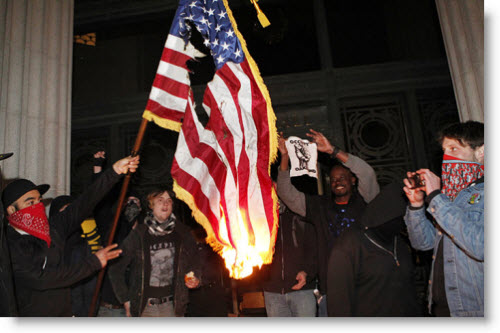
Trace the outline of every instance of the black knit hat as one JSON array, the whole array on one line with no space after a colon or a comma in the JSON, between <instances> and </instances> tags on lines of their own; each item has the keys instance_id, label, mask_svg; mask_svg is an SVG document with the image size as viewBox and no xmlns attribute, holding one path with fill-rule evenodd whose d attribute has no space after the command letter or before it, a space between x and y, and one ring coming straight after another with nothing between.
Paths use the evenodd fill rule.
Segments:
<instances>
[{"instance_id":1,"label":"black knit hat","mask_svg":"<svg viewBox=\"0 0 500 333\"><path fill-rule=\"evenodd\" d=\"M14 154L12 153L0 153L0 161L8 158Z\"/></svg>"},{"instance_id":2,"label":"black knit hat","mask_svg":"<svg viewBox=\"0 0 500 333\"><path fill-rule=\"evenodd\" d=\"M130 196L140 199L141 197L140 193L134 188L129 188L127 192L126 198L127 197L132 197Z\"/></svg>"},{"instance_id":3,"label":"black knit hat","mask_svg":"<svg viewBox=\"0 0 500 333\"><path fill-rule=\"evenodd\" d=\"M26 179L17 179L7 185L3 191L2 196L2 201L5 208L9 206L22 196L28 192L32 190L38 190L41 196L42 195L49 190L50 186L49 184L36 185L32 182Z\"/></svg>"}]
</instances>

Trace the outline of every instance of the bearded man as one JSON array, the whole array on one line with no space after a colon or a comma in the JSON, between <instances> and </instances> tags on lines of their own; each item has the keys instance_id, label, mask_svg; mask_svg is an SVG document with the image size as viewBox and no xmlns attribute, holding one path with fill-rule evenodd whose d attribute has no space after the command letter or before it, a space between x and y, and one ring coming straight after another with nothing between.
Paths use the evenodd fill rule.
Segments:
<instances>
[{"instance_id":1,"label":"bearded man","mask_svg":"<svg viewBox=\"0 0 500 333\"><path fill-rule=\"evenodd\" d=\"M433 260L429 284L428 302L429 312L436 316L484 316L484 124L473 121L453 124L443 129L438 137L444 153L441 179L428 169L421 169L407 174L404 189L409 201L405 218L411 244L416 249L424 251L434 249ZM420 184L413 180L415 175L419 176ZM432 216L433 221L427 218L426 211Z\"/></svg>"},{"instance_id":2,"label":"bearded man","mask_svg":"<svg viewBox=\"0 0 500 333\"><path fill-rule=\"evenodd\" d=\"M120 255L121 250L116 250L117 244L111 245L98 251L94 254L84 258L79 263L67 265L65 261L65 244L69 235L79 228L82 221L90 215L94 207L120 178L129 171L135 172L139 163L139 157L127 157L118 161L97 180L69 206L63 211L48 219L45 212L45 207L42 201L42 196L50 188L48 184L36 185L28 179L18 179L8 184L2 192L2 203L6 210L8 223L7 238L10 251L19 316L40 317L71 316L70 286L87 277L106 266L108 260L116 258Z\"/></svg>"}]
</instances>

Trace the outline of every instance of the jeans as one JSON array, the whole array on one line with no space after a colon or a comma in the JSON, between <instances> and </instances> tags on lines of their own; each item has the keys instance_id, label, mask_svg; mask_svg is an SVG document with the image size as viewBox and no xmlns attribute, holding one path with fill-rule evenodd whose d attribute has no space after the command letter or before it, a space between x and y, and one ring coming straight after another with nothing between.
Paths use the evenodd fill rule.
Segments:
<instances>
[{"instance_id":1,"label":"jeans","mask_svg":"<svg viewBox=\"0 0 500 333\"><path fill-rule=\"evenodd\" d=\"M92 300L93 294L97 281L96 276L92 276L94 277L85 279L77 284L71 288L71 295L72 311L74 316L79 317L86 317L89 315L89 311Z\"/></svg>"},{"instance_id":2,"label":"jeans","mask_svg":"<svg viewBox=\"0 0 500 333\"><path fill-rule=\"evenodd\" d=\"M153 305L149 304L149 299L148 302L142 314L141 313L141 317L175 317L174 306L173 301L168 301L164 303L156 305L156 304Z\"/></svg>"},{"instance_id":3,"label":"jeans","mask_svg":"<svg viewBox=\"0 0 500 333\"><path fill-rule=\"evenodd\" d=\"M300 291L295 291L284 294L268 292L264 292L265 303L267 315L269 317L316 317L316 299L312 290L298 290Z\"/></svg>"},{"instance_id":4,"label":"jeans","mask_svg":"<svg viewBox=\"0 0 500 333\"><path fill-rule=\"evenodd\" d=\"M100 317L126 317L126 312L124 308L116 309L110 309L106 307L100 306L98 310L98 312L97 316Z\"/></svg>"},{"instance_id":5,"label":"jeans","mask_svg":"<svg viewBox=\"0 0 500 333\"><path fill-rule=\"evenodd\" d=\"M318 317L328 317L327 308L327 303L326 299L327 295L325 294L326 295L322 295L320 300L318 304Z\"/></svg>"}]
</instances>

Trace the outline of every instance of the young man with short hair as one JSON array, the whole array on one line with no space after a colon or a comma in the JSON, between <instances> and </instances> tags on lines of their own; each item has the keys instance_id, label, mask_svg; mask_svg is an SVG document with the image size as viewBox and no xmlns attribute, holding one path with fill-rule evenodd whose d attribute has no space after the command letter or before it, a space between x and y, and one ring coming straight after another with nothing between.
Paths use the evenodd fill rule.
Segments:
<instances>
[{"instance_id":1,"label":"young man with short hair","mask_svg":"<svg viewBox=\"0 0 500 333\"><path fill-rule=\"evenodd\" d=\"M109 275L112 286L118 301L123 304L128 317L179 317L185 315L189 301L189 289L197 288L202 284L199 258L196 257L196 243L189 227L173 213L175 206L175 194L167 186L158 185L147 193L145 203L148 209L137 225L120 244L123 253L120 259L109 268Z\"/></svg>"}]
</instances>

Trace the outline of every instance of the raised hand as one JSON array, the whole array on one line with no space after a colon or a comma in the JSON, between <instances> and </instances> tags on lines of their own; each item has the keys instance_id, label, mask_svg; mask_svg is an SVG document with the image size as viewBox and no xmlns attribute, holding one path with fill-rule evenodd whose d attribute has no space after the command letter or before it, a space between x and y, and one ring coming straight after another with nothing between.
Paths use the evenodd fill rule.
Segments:
<instances>
[{"instance_id":1,"label":"raised hand","mask_svg":"<svg viewBox=\"0 0 500 333\"><path fill-rule=\"evenodd\" d=\"M407 177L403 181L405 185L403 188L404 191L409 200L411 206L416 207L422 207L424 204L424 198L425 196L424 187L421 187L413 188L412 184L409 179L410 178L416 174L416 172L407 172Z\"/></svg>"},{"instance_id":2,"label":"raised hand","mask_svg":"<svg viewBox=\"0 0 500 333\"><path fill-rule=\"evenodd\" d=\"M318 151L323 152L328 154L332 154L334 150L333 146L331 144L328 140L322 133L313 130L313 129L309 129L311 133L306 133L306 136L310 137L312 140L312 142L316 143Z\"/></svg>"},{"instance_id":3,"label":"raised hand","mask_svg":"<svg viewBox=\"0 0 500 333\"><path fill-rule=\"evenodd\" d=\"M94 158L105 158L105 151L99 151L94 154Z\"/></svg>"},{"instance_id":4,"label":"raised hand","mask_svg":"<svg viewBox=\"0 0 500 333\"><path fill-rule=\"evenodd\" d=\"M441 179L431 171L428 169L420 169L416 171L416 172L425 183L425 191L427 195L428 195L436 190L440 190L441 188Z\"/></svg>"},{"instance_id":5,"label":"raised hand","mask_svg":"<svg viewBox=\"0 0 500 333\"><path fill-rule=\"evenodd\" d=\"M114 171L118 174L125 174L129 171L132 173L136 171L138 167L139 163L139 157L138 155L134 157L129 156L122 159L114 163L113 166Z\"/></svg>"},{"instance_id":6,"label":"raised hand","mask_svg":"<svg viewBox=\"0 0 500 333\"><path fill-rule=\"evenodd\" d=\"M278 148L282 156L288 154L288 151L286 147L286 140L283 136L283 132L281 132L279 133L278 144Z\"/></svg>"}]
</instances>

